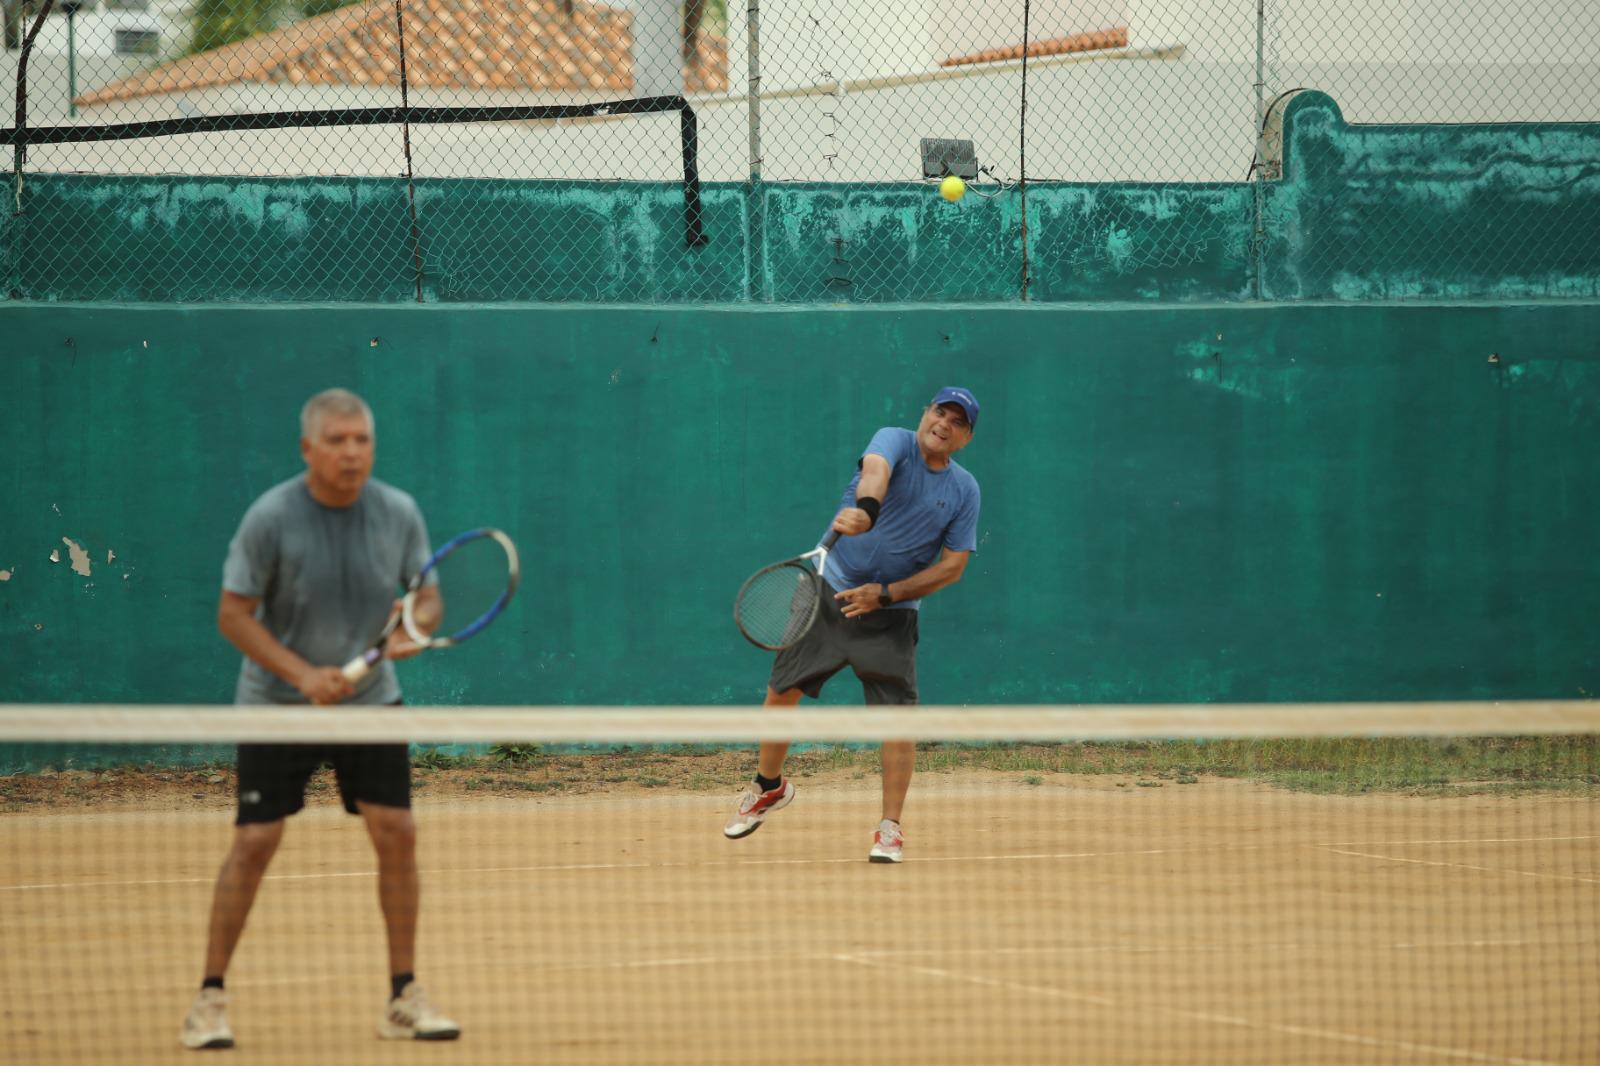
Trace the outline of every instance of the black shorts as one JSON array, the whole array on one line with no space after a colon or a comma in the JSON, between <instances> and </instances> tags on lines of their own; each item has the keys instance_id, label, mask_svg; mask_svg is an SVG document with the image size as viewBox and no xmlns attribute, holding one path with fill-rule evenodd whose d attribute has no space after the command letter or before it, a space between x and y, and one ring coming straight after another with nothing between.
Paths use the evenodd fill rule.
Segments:
<instances>
[{"instance_id":1,"label":"black shorts","mask_svg":"<svg viewBox=\"0 0 1600 1066\"><path fill-rule=\"evenodd\" d=\"M905 705L918 703L915 665L919 611L912 609L881 609L853 619L843 616L843 601L835 600L825 585L816 623L799 643L776 654L769 684L776 693L796 688L817 699L826 681L848 664L862 683L867 705Z\"/></svg>"},{"instance_id":2,"label":"black shorts","mask_svg":"<svg viewBox=\"0 0 1600 1066\"><path fill-rule=\"evenodd\" d=\"M304 807L305 790L311 776L325 764L333 768L345 811L358 814L357 801L404 809L410 808L411 780L408 744L394 744L241 744L238 748L237 772L238 808L235 825L269 823L292 815Z\"/></svg>"}]
</instances>

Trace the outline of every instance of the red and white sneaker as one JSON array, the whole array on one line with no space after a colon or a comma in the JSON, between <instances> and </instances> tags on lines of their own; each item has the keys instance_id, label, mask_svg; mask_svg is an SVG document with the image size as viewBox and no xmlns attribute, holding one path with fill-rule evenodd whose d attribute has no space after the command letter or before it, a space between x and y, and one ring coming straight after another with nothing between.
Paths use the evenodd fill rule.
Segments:
<instances>
[{"instance_id":1,"label":"red and white sneaker","mask_svg":"<svg viewBox=\"0 0 1600 1066\"><path fill-rule=\"evenodd\" d=\"M737 809L724 827L724 835L730 839L737 839L748 835L756 830L769 814L784 807L792 801L796 789L787 778L781 778L776 788L763 792L752 782L742 794Z\"/></svg>"},{"instance_id":2,"label":"red and white sneaker","mask_svg":"<svg viewBox=\"0 0 1600 1066\"><path fill-rule=\"evenodd\" d=\"M874 841L869 854L869 861L875 863L899 863L903 861L903 833L899 824L891 820L883 819L874 835Z\"/></svg>"}]
</instances>

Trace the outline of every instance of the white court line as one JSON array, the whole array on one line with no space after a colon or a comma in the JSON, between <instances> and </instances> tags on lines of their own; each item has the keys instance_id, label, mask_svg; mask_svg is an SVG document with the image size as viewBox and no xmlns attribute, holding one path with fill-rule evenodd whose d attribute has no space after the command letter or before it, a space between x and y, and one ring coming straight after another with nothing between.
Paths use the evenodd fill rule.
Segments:
<instances>
[{"instance_id":1,"label":"white court line","mask_svg":"<svg viewBox=\"0 0 1600 1066\"><path fill-rule=\"evenodd\" d=\"M1326 848L1330 852L1351 856L1394 862L1448 868L1453 868L1508 875L1536 878L1553 879L1595 884L1600 884L1600 879L1571 875L1488 867L1471 864L1415 859L1335 848Z\"/></svg>"},{"instance_id":2,"label":"white court line","mask_svg":"<svg viewBox=\"0 0 1600 1066\"><path fill-rule=\"evenodd\" d=\"M418 871L424 876L474 876L491 874L544 873L769 866L863 865L861 858L831 858L723 860L696 862L581 863L477 868L448 867ZM920 857L914 860L917 864L981 862L1047 861L1104 857L1194 853L1199 851L1235 849L1184 849L1180 848L1125 851L1042 853L1002 855ZM171 885L213 884L214 876L191 878L0 885L0 892ZM309 880L377 876L375 871L266 875L264 880Z\"/></svg>"},{"instance_id":3,"label":"white court line","mask_svg":"<svg viewBox=\"0 0 1600 1066\"><path fill-rule=\"evenodd\" d=\"M442 971L525 970L531 968L540 973L584 971L613 971L705 967L742 967L749 963L748 953L735 956L709 956L617 961L591 961L532 964L523 957L508 962L477 959L461 963L439 960L429 962L429 972ZM306 974L283 978L259 978L242 981L236 985L240 988L298 986L311 983L341 983L349 980L348 974ZM772 955L772 960L788 962L825 961L832 957L826 953L809 953L797 955Z\"/></svg>"},{"instance_id":4,"label":"white court line","mask_svg":"<svg viewBox=\"0 0 1600 1066\"><path fill-rule=\"evenodd\" d=\"M1464 1049L1377 1038L1360 1034L1317 1028L1280 1024L1203 1011L1194 1011L1118 1001L1104 997L1072 992L1050 986L1029 985L975 975L912 965L893 968L949 980L1027 994L1086 1003L1137 1013L1153 1012L1222 1025L1271 1031L1378 1048L1508 1066L1560 1066L1555 1063L1518 1057L1503 1057ZM890 968L884 964L854 954L834 954L833 959L858 965Z\"/></svg>"},{"instance_id":5,"label":"white court line","mask_svg":"<svg viewBox=\"0 0 1600 1066\"><path fill-rule=\"evenodd\" d=\"M857 949L851 953L864 958L906 958L914 956L978 955L983 956L1044 956L1060 954L1222 954L1276 952L1301 952L1413 950L1439 950L1548 947L1579 948L1600 945L1598 940L1582 940L1564 936L1552 939L1487 939L1416 941L1382 944L1362 942L1354 946L1347 940L1332 942L1279 942L1255 940L1192 943L1164 942L1146 946L1111 944L1096 944L1013 947Z\"/></svg>"},{"instance_id":6,"label":"white court line","mask_svg":"<svg viewBox=\"0 0 1600 1066\"><path fill-rule=\"evenodd\" d=\"M102 881L0 885L0 891L26 891L179 885L202 885L215 884L215 875L206 877L117 881ZM375 871L351 871L308 874L266 874L263 880L284 881L330 879L368 878L377 876Z\"/></svg>"},{"instance_id":7,"label":"white court line","mask_svg":"<svg viewBox=\"0 0 1600 1066\"><path fill-rule=\"evenodd\" d=\"M420 871L426 876L612 871L712 867L843 865L860 863L858 858L833 858L718 860L706 862L664 862L548 864L479 868L452 867ZM1178 854L1186 855L1253 850L1287 850L1299 846L1289 842L1228 845L1210 847L955 856L920 856L909 861L919 865L936 863L1057 861L1081 859ZM0 892L79 889L115 887L119 888L214 883L214 876L191 878L72 882L0 885ZM1492 844L1595 839L1591 836L1421 840L1377 842L1345 842L1369 846L1392 846L1438 844ZM266 875L265 880L310 880L376 876L374 871ZM1342 844L1316 843L1308 846L1335 852ZM1393 861L1416 862L1421 860L1397 859ZM1528 875L1562 877L1566 875Z\"/></svg>"},{"instance_id":8,"label":"white court line","mask_svg":"<svg viewBox=\"0 0 1600 1066\"><path fill-rule=\"evenodd\" d=\"M1348 847L1441 845L1460 844L1494 844L1567 841L1596 839L1594 835L1570 835L1565 836L1514 837L1510 838L1459 838L1381 841L1349 841L1322 843L1314 846L1325 848Z\"/></svg>"},{"instance_id":9,"label":"white court line","mask_svg":"<svg viewBox=\"0 0 1600 1066\"><path fill-rule=\"evenodd\" d=\"M1600 941L1588 940L1580 940L1568 937L1553 940L1475 940L1420 942L1403 942L1390 945L1391 950L1450 950L1462 948L1540 947L1592 947L1600 945Z\"/></svg>"},{"instance_id":10,"label":"white court line","mask_svg":"<svg viewBox=\"0 0 1600 1066\"><path fill-rule=\"evenodd\" d=\"M1157 954L1167 956L1188 951L1188 947L1168 945L1144 947L1098 945L1073 948L1010 948L856 949L849 953L863 964L922 955L950 956L957 955L1009 956L1065 954ZM540 972L613 971L705 967L742 966L748 962L748 954L733 956L716 955L646 959L574 961L536 964ZM1388 949L1449 948L1464 946L1551 946L1577 948L1592 946L1593 942L1562 939L1542 941L1468 941L1388 945ZM434 962L429 969L455 970L480 969L519 970L529 967L528 960L520 958L506 963L479 959L459 963ZM1289 949L1308 949L1325 954L1329 945L1239 943L1216 947L1218 953ZM845 957L832 951L772 954L770 961L792 963L835 960ZM292 985L315 981L343 981L344 975L301 975L294 977L251 980L250 985ZM1362 945L1359 950L1385 950L1381 945Z\"/></svg>"},{"instance_id":11,"label":"white court line","mask_svg":"<svg viewBox=\"0 0 1600 1066\"><path fill-rule=\"evenodd\" d=\"M443 972L493 970L525 970L531 967L542 974L588 971L619 971L707 967L739 967L748 964L749 954L614 960L582 960L532 963L524 957L506 961L478 958L467 961L434 960L429 969ZM878 959L890 960L922 955L1013 955L1084 953L1170 954L1186 949L1169 945L1130 947L1092 945L1079 948L1038 947L1010 948L853 949L848 956L831 951L772 954L772 962L792 963L852 960L870 966ZM235 982L239 989L343 983L351 979L345 973L306 973L282 978L246 977ZM1388 945L1393 949L1448 948L1463 946L1538 946L1585 947L1594 943L1561 939L1550 941L1470 941ZM1227 950L1247 951L1288 947L1298 949L1303 945L1244 943L1227 945ZM1112 1001L1062 992L1065 996L1117 1007ZM1318 952L1326 951L1328 945L1304 945ZM168 987L188 991L192 986L186 983ZM971 978L978 983L997 984L985 978Z\"/></svg>"}]
</instances>

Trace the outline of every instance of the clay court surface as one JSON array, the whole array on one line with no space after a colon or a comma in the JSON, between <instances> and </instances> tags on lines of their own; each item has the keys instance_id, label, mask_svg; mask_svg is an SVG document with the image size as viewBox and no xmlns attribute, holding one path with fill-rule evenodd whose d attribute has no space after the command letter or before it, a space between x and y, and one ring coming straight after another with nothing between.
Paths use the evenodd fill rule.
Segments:
<instances>
[{"instance_id":1,"label":"clay court surface","mask_svg":"<svg viewBox=\"0 0 1600 1066\"><path fill-rule=\"evenodd\" d=\"M205 1058L233 1063L1137 1063L1600 1063L1600 803L1584 796L1317 796L1228 779L1140 788L1131 778L973 774L918 776L907 812L908 862L894 868L864 861L877 811L875 778L827 772L804 780L796 802L746 841L720 837L737 785L722 790L624 785L573 795L505 796L430 787L418 795L423 901L419 977L465 1032L456 1045L386 1045L373 1035L387 982L372 860L362 827L323 792L291 823L228 978L237 1048ZM89 807L40 802L0 815L0 987L5 989L0 1063L194 1062L175 1034L198 980L211 883L232 832L226 783L205 790L122 796Z\"/></svg>"}]
</instances>

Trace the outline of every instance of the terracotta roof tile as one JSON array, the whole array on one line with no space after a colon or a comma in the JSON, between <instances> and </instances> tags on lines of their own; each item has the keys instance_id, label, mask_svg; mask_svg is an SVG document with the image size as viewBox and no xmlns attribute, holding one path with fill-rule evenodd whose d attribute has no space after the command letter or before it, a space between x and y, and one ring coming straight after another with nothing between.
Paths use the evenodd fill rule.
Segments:
<instances>
[{"instance_id":1,"label":"terracotta roof tile","mask_svg":"<svg viewBox=\"0 0 1600 1066\"><path fill-rule=\"evenodd\" d=\"M631 70L632 16L627 11L577 0L568 18L563 0L404 0L408 81L415 87L476 89L486 87L542 91L630 91L633 81ZM165 63L77 98L79 106L88 106L238 83L398 85L398 47L393 0L366 0L265 34ZM728 89L727 40L701 32L694 62L685 64L686 87L689 92L719 92Z\"/></svg>"},{"instance_id":2,"label":"terracotta roof tile","mask_svg":"<svg viewBox=\"0 0 1600 1066\"><path fill-rule=\"evenodd\" d=\"M1030 42L1026 54L1031 58L1075 53L1127 46L1129 38L1127 26L1088 32L1061 37ZM1023 47L1019 44L988 49L972 54L947 58L939 64L944 67L1020 59L1023 55Z\"/></svg>"}]
</instances>

